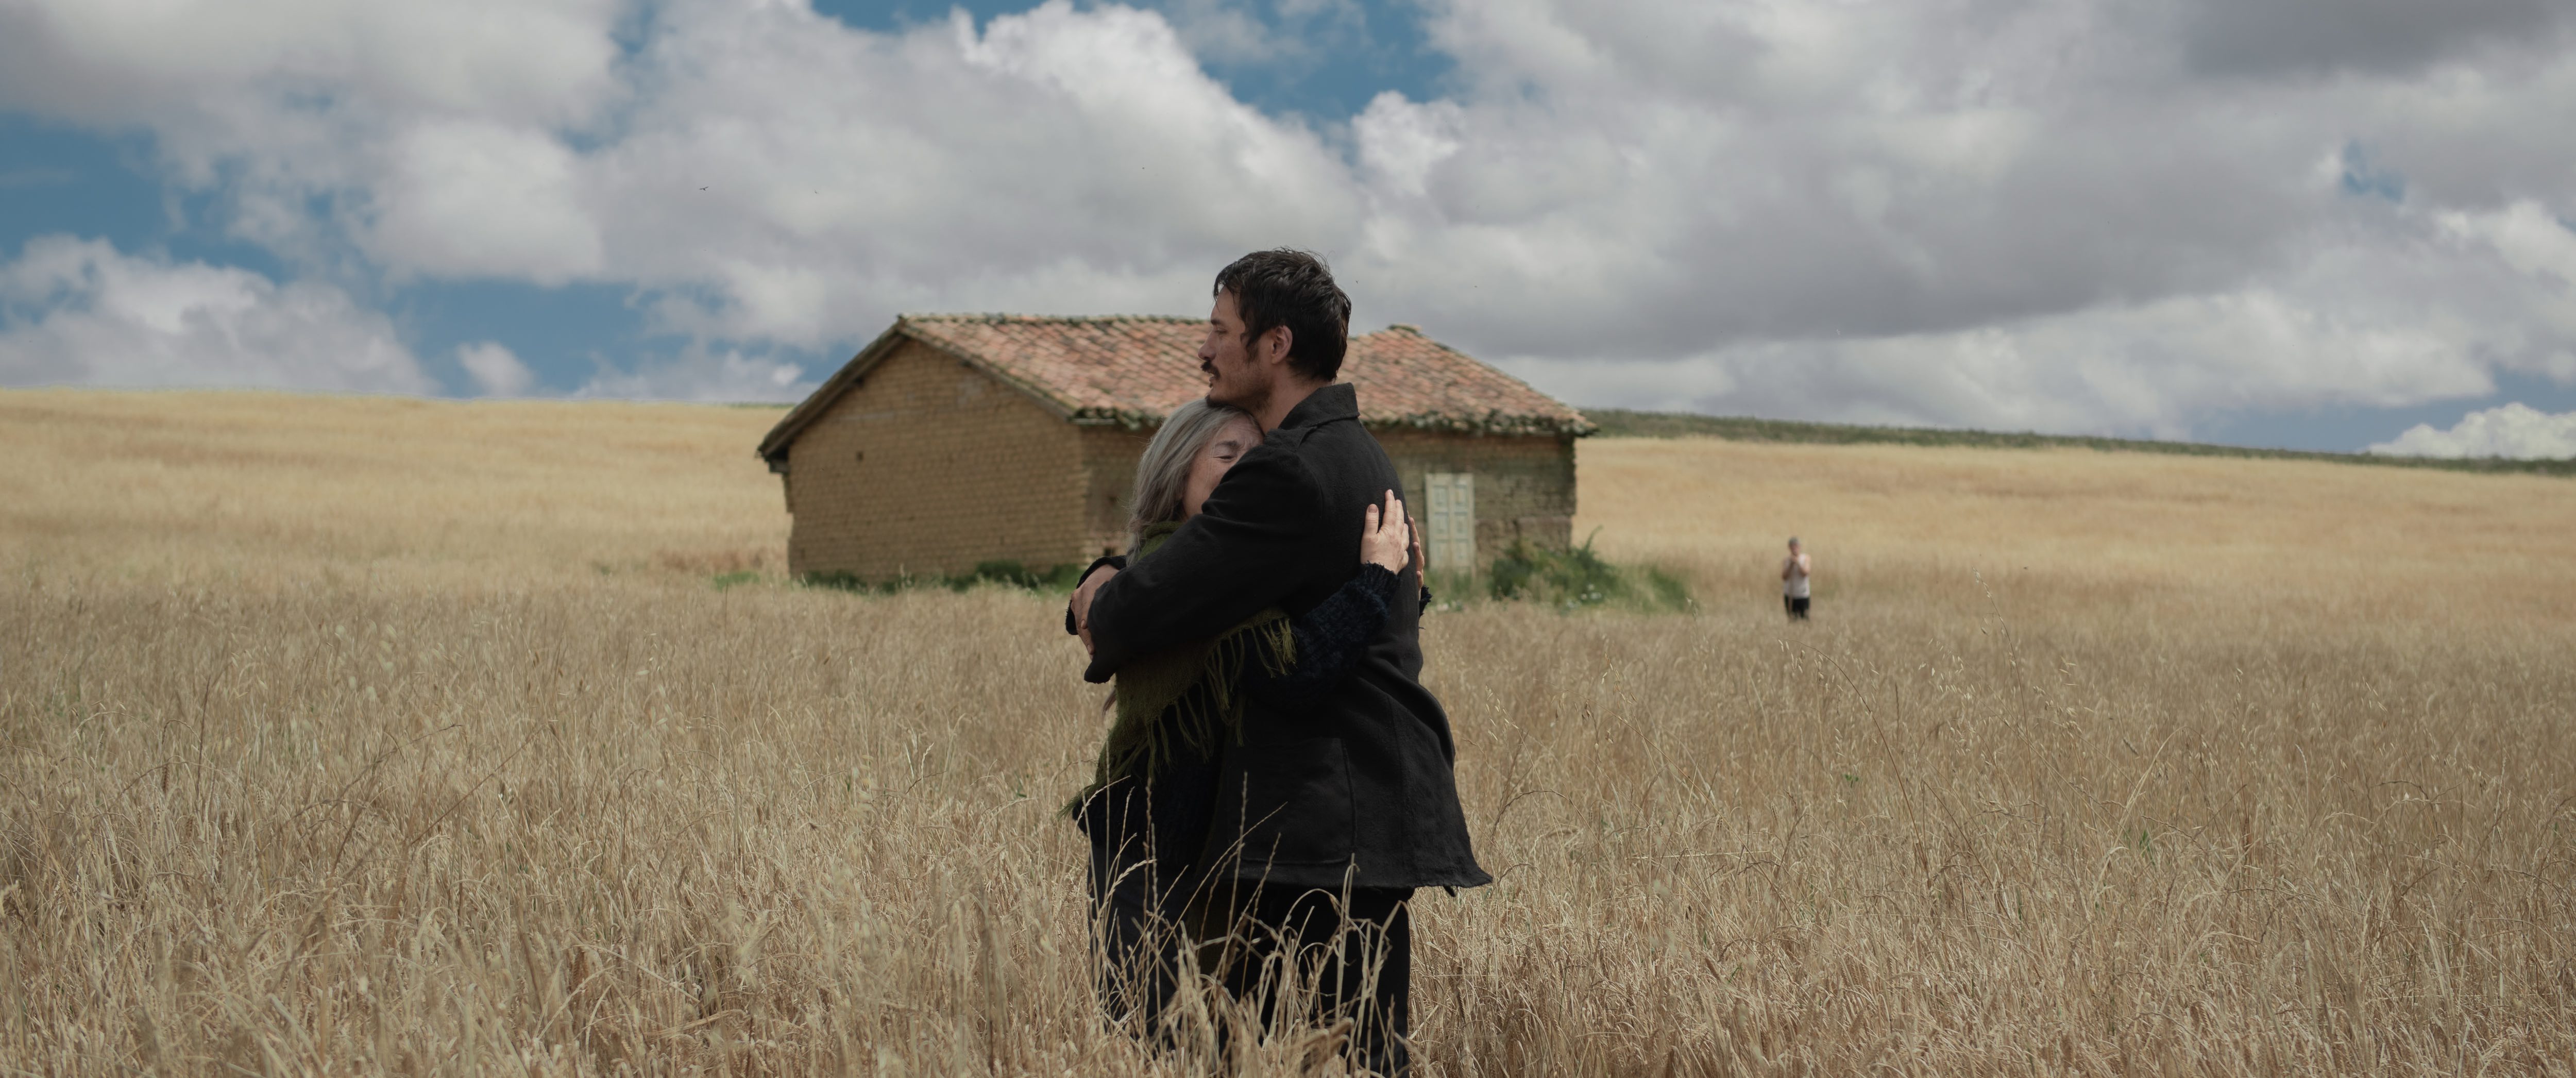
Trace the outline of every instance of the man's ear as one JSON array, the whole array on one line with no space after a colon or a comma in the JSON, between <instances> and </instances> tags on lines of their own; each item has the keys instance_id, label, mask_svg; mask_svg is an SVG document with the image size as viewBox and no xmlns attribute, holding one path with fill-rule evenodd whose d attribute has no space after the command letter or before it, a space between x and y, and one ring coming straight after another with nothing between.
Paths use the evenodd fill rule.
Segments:
<instances>
[{"instance_id":1,"label":"man's ear","mask_svg":"<svg viewBox=\"0 0 2576 1078\"><path fill-rule=\"evenodd\" d=\"M1266 361L1285 361L1293 345L1293 331L1284 324L1272 328L1263 334L1260 341L1263 353L1262 358Z\"/></svg>"}]
</instances>

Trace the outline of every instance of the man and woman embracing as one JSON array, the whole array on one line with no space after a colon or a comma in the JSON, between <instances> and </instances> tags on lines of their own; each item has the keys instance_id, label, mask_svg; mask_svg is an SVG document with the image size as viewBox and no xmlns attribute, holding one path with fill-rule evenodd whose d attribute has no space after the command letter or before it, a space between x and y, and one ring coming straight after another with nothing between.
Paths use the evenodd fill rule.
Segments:
<instances>
[{"instance_id":1,"label":"man and woman embracing","mask_svg":"<svg viewBox=\"0 0 2576 1078\"><path fill-rule=\"evenodd\" d=\"M1092 784L1068 809L1092 840L1091 883L1103 962L1099 989L1112 1018L1158 1045L1186 1035L1178 995L1213 986L1273 1031L1297 1024L1343 1032L1339 1049L1354 1067L1392 1075L1406 1069L1411 962L1409 903L1418 888L1479 886L1491 880L1474 860L1453 777L1454 745L1442 706L1420 683L1421 562L1393 462L1360 423L1355 387L1335 381L1347 347L1350 301L1315 256L1284 250L1250 253L1219 272L1201 361L1209 392L1167 418L1138 465L1129 556L1095 562L1074 594L1066 621L1091 651L1087 681L1114 681L1112 725Z\"/></svg>"}]
</instances>

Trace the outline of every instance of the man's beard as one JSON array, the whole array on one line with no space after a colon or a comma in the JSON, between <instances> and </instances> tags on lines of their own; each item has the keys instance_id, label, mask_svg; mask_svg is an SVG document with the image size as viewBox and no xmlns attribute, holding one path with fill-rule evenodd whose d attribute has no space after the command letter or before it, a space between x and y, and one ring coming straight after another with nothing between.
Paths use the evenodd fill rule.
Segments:
<instances>
[{"instance_id":1,"label":"man's beard","mask_svg":"<svg viewBox=\"0 0 2576 1078\"><path fill-rule=\"evenodd\" d=\"M1221 397L1219 387L1223 379L1211 379L1211 384L1205 398L1208 404L1233 407L1255 416L1261 415L1268 404L1270 394L1268 385L1234 387L1233 394Z\"/></svg>"}]
</instances>

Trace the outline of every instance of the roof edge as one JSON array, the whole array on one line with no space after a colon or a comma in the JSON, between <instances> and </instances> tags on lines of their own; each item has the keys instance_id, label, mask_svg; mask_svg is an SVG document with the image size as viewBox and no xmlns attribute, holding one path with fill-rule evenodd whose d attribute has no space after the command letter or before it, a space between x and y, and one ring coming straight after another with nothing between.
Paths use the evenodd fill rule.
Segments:
<instances>
[{"instance_id":1,"label":"roof edge","mask_svg":"<svg viewBox=\"0 0 2576 1078\"><path fill-rule=\"evenodd\" d=\"M928 313L916 312L898 315L899 321L1009 323L1095 323L1150 322L1187 323L1206 321L1204 317L1166 314L1052 315L999 312L958 312Z\"/></svg>"},{"instance_id":2,"label":"roof edge","mask_svg":"<svg viewBox=\"0 0 2576 1078\"><path fill-rule=\"evenodd\" d=\"M1454 433L1497 436L1542 436L1564 438L1582 438L1598 433L1598 427L1577 413L1570 418L1490 412L1482 416L1470 417L1440 413L1415 413L1393 416L1363 416L1363 426L1380 429L1404 429L1440 433Z\"/></svg>"},{"instance_id":3,"label":"roof edge","mask_svg":"<svg viewBox=\"0 0 2576 1078\"><path fill-rule=\"evenodd\" d=\"M1006 371L960 343L940 338L935 334L916 325L928 318L906 315L898 317L898 325L911 337L950 356L987 377L1021 393L1062 418L1079 420L1083 410L1046 387Z\"/></svg>"},{"instance_id":4,"label":"roof edge","mask_svg":"<svg viewBox=\"0 0 2576 1078\"><path fill-rule=\"evenodd\" d=\"M1158 428L1165 417L1158 412L1126 408L1081 407L1040 385L1010 373L958 342L945 339L932 328L938 323L1065 322L1198 322L1198 318L1164 315L1060 316L1055 315L971 314L903 314L778 422L761 441L758 452L774 472L785 473L787 453L795 439L907 339L921 343L1026 396L1063 419L1084 426L1117 426L1131 431ZM1430 337L1411 324L1396 324L1375 333L1354 335L1353 340L1385 333L1407 334L1477 365L1566 410L1562 416L1490 411L1480 416L1433 412L1363 417L1364 425L1373 428L1506 436L1588 437L1600 430L1578 410L1510 374Z\"/></svg>"},{"instance_id":5,"label":"roof edge","mask_svg":"<svg viewBox=\"0 0 2576 1078\"><path fill-rule=\"evenodd\" d=\"M1028 397L1059 417L1085 422L1084 413L1048 390L1001 369L956 342L946 340L916 324L921 321L939 319L951 321L1028 316L931 316L899 315L891 326L855 355L766 434L757 451L775 473L784 473L786 453L797 437L887 357L902 340L912 340L950 356L979 373ZM1110 421L1127 423L1122 416Z\"/></svg>"},{"instance_id":6,"label":"roof edge","mask_svg":"<svg viewBox=\"0 0 2576 1078\"><path fill-rule=\"evenodd\" d=\"M911 336L904 319L899 316L896 322L856 354L802 402L794 408L764 436L757 451L774 472L784 473L786 455L794 439L886 356L901 339Z\"/></svg>"},{"instance_id":7,"label":"roof edge","mask_svg":"<svg viewBox=\"0 0 2576 1078\"><path fill-rule=\"evenodd\" d=\"M1601 429L1582 415L1579 409L1529 384L1499 367L1476 358L1427 334L1416 324L1394 323L1377 332L1408 335L1479 366L1565 409L1570 418L1514 416L1497 425L1502 413L1491 413L1479 420L1462 420L1430 414L1369 422L1373 426L1404 426L1416 429L1438 429L1467 432L1522 434L1546 433L1575 438L1590 437Z\"/></svg>"}]
</instances>

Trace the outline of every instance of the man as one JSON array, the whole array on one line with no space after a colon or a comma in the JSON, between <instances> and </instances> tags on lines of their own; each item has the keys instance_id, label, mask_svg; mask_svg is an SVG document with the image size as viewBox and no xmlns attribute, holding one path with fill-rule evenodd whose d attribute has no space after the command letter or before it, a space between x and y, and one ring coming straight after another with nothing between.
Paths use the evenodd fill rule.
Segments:
<instances>
[{"instance_id":1,"label":"man","mask_svg":"<svg viewBox=\"0 0 2576 1078\"><path fill-rule=\"evenodd\" d=\"M1799 538L1793 536L1788 541L1789 556L1783 563L1781 577L1784 583L1784 602L1789 620L1800 621L1808 619L1811 595L1812 560L1803 551Z\"/></svg>"},{"instance_id":2,"label":"man","mask_svg":"<svg viewBox=\"0 0 2576 1078\"><path fill-rule=\"evenodd\" d=\"M1347 1048L1352 1064L1395 1075L1407 1064L1410 972L1409 900L1416 888L1490 883L1473 856L1454 782L1454 744L1441 704L1420 685L1418 566L1401 575L1386 623L1352 672L1319 702L1298 709L1252 703L1221 762L1216 817L1198 865L1211 866L1199 905L1217 934L1233 928L1221 976L1239 999L1257 1000L1267 1024L1282 1019L1260 978L1282 955L1320 956L1313 1022L1354 1021ZM1315 256L1281 249L1247 254L1217 275L1208 334L1198 353L1211 402L1239 407L1258 419L1266 439L1228 470L1202 508L1151 557L1122 572L1103 568L1084 580L1073 600L1073 614L1094 650L1086 679L1104 682L1133 660L1187 642L1208 639L1269 607L1302 614L1338 589L1359 567L1354 529L1368 507L1401 486L1391 460L1359 422L1355 388L1334 382L1347 346L1350 302Z\"/></svg>"}]
</instances>

